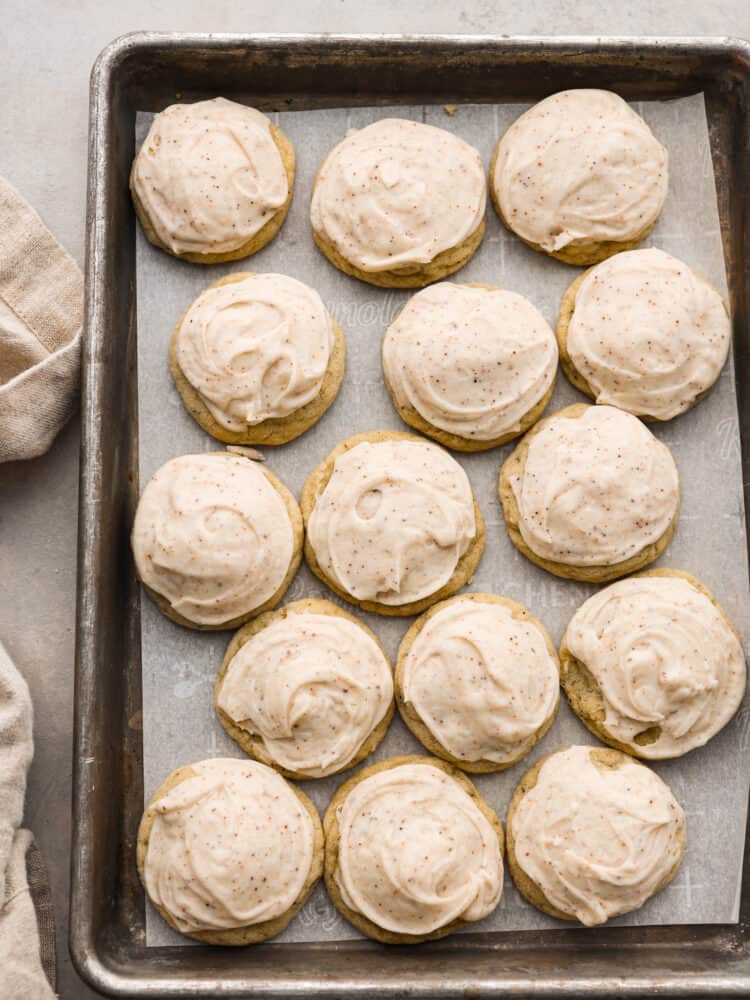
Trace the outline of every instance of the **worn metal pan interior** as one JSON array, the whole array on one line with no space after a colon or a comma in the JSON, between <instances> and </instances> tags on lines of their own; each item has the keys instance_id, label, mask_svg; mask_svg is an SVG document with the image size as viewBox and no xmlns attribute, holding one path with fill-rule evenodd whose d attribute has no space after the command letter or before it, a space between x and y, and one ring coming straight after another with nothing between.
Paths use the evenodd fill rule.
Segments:
<instances>
[{"instance_id":1,"label":"worn metal pan interior","mask_svg":"<svg viewBox=\"0 0 750 1000\"><path fill-rule=\"evenodd\" d=\"M623 39L359 36L165 35L143 33L120 38L105 49L95 65L91 85L86 314L84 361L76 695L74 819L70 937L72 956L82 976L102 992L131 996L375 997L533 994L539 996L750 994L750 872L746 850L740 924L728 926L685 926L463 935L429 945L386 950L372 943L268 945L242 949L145 948L144 899L135 871L134 845L143 794L138 603L127 538L137 493L137 420L135 362L135 218L127 195L136 110L158 110L175 100L229 93L265 109L396 103L530 100L570 86L608 87L631 99L706 93L734 320L744 479L750 481L750 345L746 320L750 254L746 190L750 169L750 44L727 39Z\"/></svg>"}]
</instances>

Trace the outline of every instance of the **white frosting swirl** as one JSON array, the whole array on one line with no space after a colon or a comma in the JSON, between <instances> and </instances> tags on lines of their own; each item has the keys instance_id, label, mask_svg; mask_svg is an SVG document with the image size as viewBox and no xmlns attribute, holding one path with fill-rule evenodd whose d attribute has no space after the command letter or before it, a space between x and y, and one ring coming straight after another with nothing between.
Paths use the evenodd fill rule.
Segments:
<instances>
[{"instance_id":1,"label":"white frosting swirl","mask_svg":"<svg viewBox=\"0 0 750 1000\"><path fill-rule=\"evenodd\" d=\"M655 221L664 205L668 183L668 154L643 120L617 95L605 90L583 89L562 91L543 100L521 115L501 137L492 178L493 190L503 216L510 228L524 239L551 252L581 242L626 241L635 237Z\"/></svg>"},{"instance_id":2,"label":"white frosting swirl","mask_svg":"<svg viewBox=\"0 0 750 1000\"><path fill-rule=\"evenodd\" d=\"M390 667L376 640L357 624L339 615L298 611L278 619L250 638L231 659L218 693L217 703L241 729L260 738L267 753L278 765L309 777L321 777L343 769L354 757L375 727L382 721L393 699L393 683Z\"/></svg>"},{"instance_id":3,"label":"white frosting swirl","mask_svg":"<svg viewBox=\"0 0 750 1000\"><path fill-rule=\"evenodd\" d=\"M640 756L654 760L677 756L703 745L727 723L739 706L745 690L746 668L741 644L721 612L705 594L684 578L653 576L624 579L595 594L582 605L569 624L564 641L571 653L583 663L597 682L605 706L604 728L619 742L631 747ZM657 726L660 732L656 741L639 743L636 736Z\"/></svg>"},{"instance_id":4,"label":"white frosting swirl","mask_svg":"<svg viewBox=\"0 0 750 1000\"><path fill-rule=\"evenodd\" d=\"M569 564L594 566L609 565L628 559L662 537L679 510L679 475L671 452L636 417L609 406L591 406L580 417L553 416L531 440L522 473L511 480L520 515L519 529L527 546L540 557Z\"/></svg>"},{"instance_id":5,"label":"white frosting swirl","mask_svg":"<svg viewBox=\"0 0 750 1000\"><path fill-rule=\"evenodd\" d=\"M567 351L575 367L590 385L598 402L611 404L639 415L667 420L687 410L718 378L727 355L731 339L731 323L719 294L682 262L660 250L651 248L621 253L599 264L585 276L576 292L574 309L567 332Z\"/></svg>"},{"instance_id":6,"label":"white frosting swirl","mask_svg":"<svg viewBox=\"0 0 750 1000\"><path fill-rule=\"evenodd\" d=\"M503 885L502 853L495 829L460 784L444 772L427 762L403 764L368 776L351 790L336 812L340 835L337 869L334 876L345 904L383 929L400 934L423 935L438 930L455 920L476 921L490 914L499 902Z\"/></svg>"},{"instance_id":7,"label":"white frosting swirl","mask_svg":"<svg viewBox=\"0 0 750 1000\"><path fill-rule=\"evenodd\" d=\"M534 622L513 617L512 611L507 605L464 599L452 601L428 619L414 641L403 664L402 687L404 697L437 740L455 758L469 762L483 760L506 764L522 756L533 744L539 730L552 716L559 698L559 675L556 661L550 653L543 634Z\"/></svg>"},{"instance_id":8,"label":"white frosting swirl","mask_svg":"<svg viewBox=\"0 0 750 1000\"><path fill-rule=\"evenodd\" d=\"M293 528L283 499L257 464L240 456L219 452L180 456L164 464L148 482L138 504L132 534L132 546L138 574L143 583L167 600L176 613L199 625L219 625L254 611L277 592L288 571L294 548Z\"/></svg>"},{"instance_id":9,"label":"white frosting swirl","mask_svg":"<svg viewBox=\"0 0 750 1000\"><path fill-rule=\"evenodd\" d=\"M310 402L318 393L324 379L334 342L332 321L316 291L295 279L279 274L252 274L238 281L206 289L192 304L183 318L176 337L176 356L180 368L216 420L228 430L239 431L268 419L284 417Z\"/></svg>"},{"instance_id":10,"label":"white frosting swirl","mask_svg":"<svg viewBox=\"0 0 750 1000\"><path fill-rule=\"evenodd\" d=\"M286 202L289 192L288 178L267 117L255 109L221 98L185 105L171 105L156 116L135 161L132 179L134 191L161 243L175 253L219 253L237 250L250 240Z\"/></svg>"},{"instance_id":11,"label":"white frosting swirl","mask_svg":"<svg viewBox=\"0 0 750 1000\"><path fill-rule=\"evenodd\" d=\"M189 765L196 774L179 783L152 805L155 813L144 862L144 880L150 900L167 912L180 930L187 933L243 927L275 919L290 909L304 888L313 860L314 830L310 815L289 784L271 768L257 762L218 758Z\"/></svg>"},{"instance_id":12,"label":"white frosting swirl","mask_svg":"<svg viewBox=\"0 0 750 1000\"><path fill-rule=\"evenodd\" d=\"M477 150L453 134L437 127L403 119L385 119L350 133L325 157L316 180L311 207L312 228L345 258L363 272L382 272L410 265L429 263L440 253L465 241L482 223L486 204L486 185L483 165Z\"/></svg>"},{"instance_id":13,"label":"white frosting swirl","mask_svg":"<svg viewBox=\"0 0 750 1000\"><path fill-rule=\"evenodd\" d=\"M354 598L396 606L420 600L436 592L451 578L460 559L476 535L473 495L466 473L448 453L434 444L416 439L387 439L376 442L361 442L336 457L331 477L317 501L308 523L308 538L317 560L326 575Z\"/></svg>"},{"instance_id":14,"label":"white frosting swirl","mask_svg":"<svg viewBox=\"0 0 750 1000\"><path fill-rule=\"evenodd\" d=\"M536 785L522 796L510 820L508 834L514 838L514 853L519 867L534 881L552 905L589 926L600 924L612 917L637 909L659 888L681 858L685 815L668 787L653 771L623 755L617 768L598 765L590 758L594 747L575 746L553 754L542 763Z\"/></svg>"},{"instance_id":15,"label":"white frosting swirl","mask_svg":"<svg viewBox=\"0 0 750 1000\"><path fill-rule=\"evenodd\" d=\"M415 294L389 327L383 343L383 364L386 377L399 406L415 409L431 425L464 438L486 441L519 431L522 418L543 398L555 378L558 354L556 340L544 318L530 302L514 292L441 282Z\"/></svg>"}]
</instances>

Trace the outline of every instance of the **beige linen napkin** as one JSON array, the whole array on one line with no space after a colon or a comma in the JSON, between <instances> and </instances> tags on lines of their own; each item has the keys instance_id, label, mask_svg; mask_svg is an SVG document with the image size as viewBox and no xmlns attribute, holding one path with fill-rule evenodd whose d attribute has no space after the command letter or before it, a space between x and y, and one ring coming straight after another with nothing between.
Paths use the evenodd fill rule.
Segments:
<instances>
[{"instance_id":1,"label":"beige linen napkin","mask_svg":"<svg viewBox=\"0 0 750 1000\"><path fill-rule=\"evenodd\" d=\"M32 726L32 704L27 686L0 643L0 996L5 1000L50 1000L55 996L49 982L54 982L54 929L44 868L30 832L19 828L23 815L27 771L33 755Z\"/></svg>"},{"instance_id":2,"label":"beige linen napkin","mask_svg":"<svg viewBox=\"0 0 750 1000\"><path fill-rule=\"evenodd\" d=\"M46 452L76 406L79 386L80 347L83 306L83 277L76 263L54 238L37 214L10 184L0 177L0 462L34 458Z\"/></svg>"}]
</instances>

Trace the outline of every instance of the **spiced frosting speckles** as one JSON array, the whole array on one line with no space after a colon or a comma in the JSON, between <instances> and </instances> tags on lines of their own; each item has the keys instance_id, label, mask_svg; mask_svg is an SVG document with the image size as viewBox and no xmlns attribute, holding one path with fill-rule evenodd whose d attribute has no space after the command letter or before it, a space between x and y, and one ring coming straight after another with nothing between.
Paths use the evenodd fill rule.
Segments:
<instances>
[{"instance_id":1,"label":"spiced frosting speckles","mask_svg":"<svg viewBox=\"0 0 750 1000\"><path fill-rule=\"evenodd\" d=\"M138 504L132 534L132 546L138 574L144 584L167 601L171 609L187 621L202 626L218 626L252 612L270 599L283 584L295 551L294 529L284 500L261 468L247 458L220 452L181 456L164 464L148 482Z\"/></svg>"},{"instance_id":2,"label":"spiced frosting speckles","mask_svg":"<svg viewBox=\"0 0 750 1000\"><path fill-rule=\"evenodd\" d=\"M521 606L492 595L475 594L456 597L425 615L402 661L400 653L398 675L403 703L414 710L426 729L458 765L480 761L487 764L508 765L522 757L533 745L554 716L559 698L559 669L550 638Z\"/></svg>"},{"instance_id":3,"label":"spiced frosting speckles","mask_svg":"<svg viewBox=\"0 0 750 1000\"><path fill-rule=\"evenodd\" d=\"M131 181L134 192L160 242L174 254L206 254L231 253L250 241L273 216L286 205L289 194L289 180L280 152L274 140L269 119L258 110L221 98L191 104L170 106L156 116L135 161Z\"/></svg>"},{"instance_id":4,"label":"spiced frosting speckles","mask_svg":"<svg viewBox=\"0 0 750 1000\"><path fill-rule=\"evenodd\" d=\"M462 556L466 553L478 533L473 494L465 472L449 454L437 446L417 438L390 436L385 432L382 440L363 440L336 456L330 477L315 502L307 523L308 542L322 571L348 595L359 601L375 601L388 607L414 603L440 590L452 577Z\"/></svg>"},{"instance_id":5,"label":"spiced frosting speckles","mask_svg":"<svg viewBox=\"0 0 750 1000\"><path fill-rule=\"evenodd\" d=\"M443 251L461 244L483 223L486 201L486 185L483 166L477 151L455 135L433 126L403 119L385 119L349 134L326 156L317 176L311 206L312 228L360 271L372 273L389 271L410 265L427 265Z\"/></svg>"},{"instance_id":6,"label":"spiced frosting speckles","mask_svg":"<svg viewBox=\"0 0 750 1000\"><path fill-rule=\"evenodd\" d=\"M215 286L205 290L188 309L177 332L175 345L176 359L183 374L197 392L215 420L228 430L239 431L269 419L287 416L311 401L319 391L325 376L334 341L332 322L317 291L285 274L249 274L243 280Z\"/></svg>"},{"instance_id":7,"label":"spiced frosting speckles","mask_svg":"<svg viewBox=\"0 0 750 1000\"><path fill-rule=\"evenodd\" d=\"M377 641L366 629L343 614L297 611L289 609L248 639L232 657L217 690L217 707L228 715L237 727L262 741L263 749L272 762L301 777L321 777L341 770L353 760L364 743L389 712L393 696L393 681L390 667Z\"/></svg>"},{"instance_id":8,"label":"spiced frosting speckles","mask_svg":"<svg viewBox=\"0 0 750 1000\"><path fill-rule=\"evenodd\" d=\"M672 453L634 416L609 406L571 407L549 417L529 433L527 454L521 468L511 476L510 483L518 508L520 534L531 552L544 559L576 566L608 566L625 561L661 539L669 531L678 514L680 493L679 476Z\"/></svg>"},{"instance_id":9,"label":"spiced frosting speckles","mask_svg":"<svg viewBox=\"0 0 750 1000\"><path fill-rule=\"evenodd\" d=\"M218 758L189 765L193 773L151 802L147 814L153 817L141 873L150 898L182 933L229 930L248 927L277 919L291 909L302 892L314 861L315 830L310 813L293 789L272 769L257 762Z\"/></svg>"},{"instance_id":10,"label":"spiced frosting speckles","mask_svg":"<svg viewBox=\"0 0 750 1000\"><path fill-rule=\"evenodd\" d=\"M664 570L619 581L589 598L574 615L563 640L561 655L565 667L562 681L577 712L594 710L602 735L638 756L651 760L678 756L706 743L730 720L742 701L746 678L745 659L739 639L719 607L699 584L674 571ZM580 698L577 690L579 663L594 680L598 693L598 706L584 688Z\"/></svg>"},{"instance_id":11,"label":"spiced frosting speckles","mask_svg":"<svg viewBox=\"0 0 750 1000\"><path fill-rule=\"evenodd\" d=\"M652 226L664 205L668 182L668 155L641 117L615 93L603 90L581 89L562 91L543 100L521 115L502 136L498 145L491 180L495 200L505 223L522 239L552 254L573 245L628 241L637 238Z\"/></svg>"},{"instance_id":12,"label":"spiced frosting speckles","mask_svg":"<svg viewBox=\"0 0 750 1000\"><path fill-rule=\"evenodd\" d=\"M533 784L526 775L512 799L507 824L510 869L521 891L542 909L553 907L557 915L576 919L588 926L600 924L615 916L635 910L670 880L680 863L685 845L685 816L669 788L651 769L616 751L576 745L545 758L531 773L537 772ZM530 883L517 877L518 868Z\"/></svg>"},{"instance_id":13,"label":"spiced frosting speckles","mask_svg":"<svg viewBox=\"0 0 750 1000\"><path fill-rule=\"evenodd\" d=\"M346 908L392 934L426 936L456 921L474 922L488 915L497 906L503 889L502 836L460 782L426 758L422 763L405 762L370 774L352 786L342 801L334 805L338 827L338 856L333 878Z\"/></svg>"},{"instance_id":14,"label":"spiced frosting speckles","mask_svg":"<svg viewBox=\"0 0 750 1000\"><path fill-rule=\"evenodd\" d=\"M720 295L682 262L660 250L651 248L618 254L590 270L571 291L572 310L565 328L559 331L564 354L598 402L610 404L641 416L667 420L685 411L713 385L722 370L731 340L731 324ZM561 322L565 327L566 319L561 313Z\"/></svg>"},{"instance_id":15,"label":"spiced frosting speckles","mask_svg":"<svg viewBox=\"0 0 750 1000\"><path fill-rule=\"evenodd\" d=\"M500 289L444 282L431 286L412 297L388 329L383 343L383 364L386 381L398 407L413 409L431 426L463 438L489 442L520 431L524 419L550 390L555 376L558 353L552 330L535 307L520 295Z\"/></svg>"}]
</instances>

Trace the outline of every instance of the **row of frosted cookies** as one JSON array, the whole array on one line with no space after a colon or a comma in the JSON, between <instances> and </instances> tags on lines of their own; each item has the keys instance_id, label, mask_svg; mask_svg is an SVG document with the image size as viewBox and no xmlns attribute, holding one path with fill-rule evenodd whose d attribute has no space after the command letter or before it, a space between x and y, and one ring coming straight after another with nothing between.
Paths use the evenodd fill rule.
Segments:
<instances>
[{"instance_id":1,"label":"row of frosted cookies","mask_svg":"<svg viewBox=\"0 0 750 1000\"><path fill-rule=\"evenodd\" d=\"M310 475L299 508L280 480L240 455L185 456L163 467L145 491L132 538L140 577L163 610L180 623L210 629L245 624L232 640L216 681L216 706L222 724L254 761L205 761L174 773L147 807L139 840L139 867L150 898L175 928L203 940L240 945L279 933L302 904L324 868L330 897L348 920L379 941L415 941L443 935L491 913L501 896L504 850L518 889L547 914L594 924L638 907L673 877L685 847L684 815L665 783L635 759L677 756L709 740L731 717L745 691L744 659L733 629L711 595L694 579L669 570L622 580L579 608L558 654L542 625L522 607L496 595L466 594L443 601L469 580L484 546L481 513L461 467L439 447L414 436L375 432L344 442ZM559 575L606 581L650 563L669 542L679 510L679 478L671 455L635 417L608 407L578 407L539 423L503 466L500 488L510 537L525 554ZM519 121L498 146L492 168L492 195L501 217L525 242L576 263L589 263L635 244L653 225L666 192L666 155L637 116L612 94L566 91ZM414 297L385 338L384 373L395 404L408 424L451 447L490 447L523 433L539 419L552 389L557 359L554 337L529 302L503 290L442 283ZM322 166L311 213L317 245L340 269L377 284L424 285L461 267L481 242L484 208L471 217L471 156L463 170L450 134L411 122L372 125L336 147ZM699 399L718 375L728 345L722 302L681 263L668 257L666 309L650 286L656 266L637 253L623 271L594 270L568 291L557 331L565 373L587 383L591 397L648 418L667 419ZM307 385L287 352L273 354L280 329L265 338L262 366L225 386L210 309L200 337L213 353L206 393L191 380L173 337L172 372L191 413L222 425L219 440L270 444L290 440L324 412L343 374L343 333L327 318L328 354L307 357ZM580 232L586 206L567 204L557 153L561 123L572 123L571 143L588 142L589 162L607 162L607 135L626 134L632 152L602 193L617 200L623 178L641 183L648 210L629 214L607 233ZM555 718L561 679L571 705L594 734L616 749L573 747L542 759L518 784L503 826L463 772L507 769L530 750ZM338 596L379 614L423 614L404 636L394 675L374 634L331 602L301 602L273 612L301 559L305 521L307 561ZM365 768L339 788L321 824L310 801L285 779L333 775L365 759L384 737L396 701L404 721L435 758L395 758ZM615 324L603 342L597 328L605 316L616 321L634 292L644 316L660 315L663 332L657 343L673 373L660 381L660 362L638 373L636 397L621 371L598 388L594 361L609 374L613 351L627 361L652 357L652 348L625 346ZM286 160L286 196L259 221L249 211L242 245L212 260L244 257L275 235L291 198L288 149L270 125L267 132ZM193 238L213 225L222 181L187 200L201 209L183 223L189 260L208 260ZM425 150L449 166L437 172L441 205L398 203L403 190L424 179ZM640 861L626 872L613 853L612 828ZM499 339L503 345L494 368L509 364L512 378L492 379L485 353ZM353 231L350 203L361 218L392 219L372 234ZM550 168L535 174L540 138L552 138ZM280 275L239 275L225 283L239 286L252 276L278 289ZM204 120L206 132L222 164L222 131ZM509 427L494 421L510 385ZM224 231L237 225L236 204L225 202ZM706 364L701 326L717 341ZM551 191L559 203L553 212L539 202ZM456 341L465 364L445 352ZM674 335L687 314L687 341ZM516 345L504 339L516 316ZM661 413L638 408L656 397ZM531 339L532 357L515 360ZM393 248L394 232L412 244ZM207 158L192 160L194 179ZM708 319L693 303L711 303ZM267 403L286 397L280 414Z\"/></svg>"},{"instance_id":2,"label":"row of frosted cookies","mask_svg":"<svg viewBox=\"0 0 750 1000\"><path fill-rule=\"evenodd\" d=\"M387 118L348 133L325 157L316 174L309 215L316 244L337 268L370 283L390 287L417 287L442 279L462 267L476 251L484 235L487 188L484 165L477 149L447 130L409 119ZM651 231L663 207L668 187L668 154L639 115L617 95L609 91L582 89L553 94L521 115L497 142L490 165L490 195L501 221L526 244L573 265L593 264L617 252L634 248ZM295 153L289 138L260 111L222 98L172 106L157 114L133 163L130 185L135 207L149 241L161 249L188 262L208 264L245 258L263 248L282 227L291 203L295 173Z\"/></svg>"}]
</instances>

